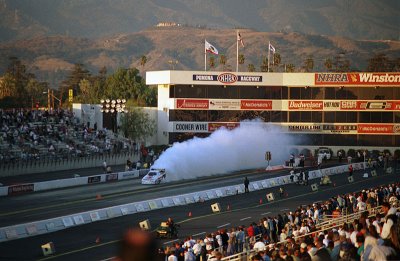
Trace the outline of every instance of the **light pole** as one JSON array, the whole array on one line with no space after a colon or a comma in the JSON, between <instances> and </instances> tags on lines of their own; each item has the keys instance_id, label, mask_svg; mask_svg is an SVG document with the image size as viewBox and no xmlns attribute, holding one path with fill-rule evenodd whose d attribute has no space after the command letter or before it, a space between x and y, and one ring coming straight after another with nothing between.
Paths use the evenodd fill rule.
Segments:
<instances>
[{"instance_id":1,"label":"light pole","mask_svg":"<svg viewBox=\"0 0 400 261\"><path fill-rule=\"evenodd\" d=\"M103 114L103 128L104 126L104 112L105 114L106 115L110 115L107 117L111 117L111 124L107 124L114 133L118 132L117 131L117 113L127 113L126 104L126 99L112 99L106 98L108 99L101 99L101 111Z\"/></svg>"},{"instance_id":2,"label":"light pole","mask_svg":"<svg viewBox=\"0 0 400 261\"><path fill-rule=\"evenodd\" d=\"M48 91L43 92L43 94L47 94L48 96L48 109L50 112L53 108L54 110L54 99L56 99L59 103L59 108L61 108L62 103L61 99L57 98L54 94L54 90L48 89Z\"/></svg>"}]
</instances>

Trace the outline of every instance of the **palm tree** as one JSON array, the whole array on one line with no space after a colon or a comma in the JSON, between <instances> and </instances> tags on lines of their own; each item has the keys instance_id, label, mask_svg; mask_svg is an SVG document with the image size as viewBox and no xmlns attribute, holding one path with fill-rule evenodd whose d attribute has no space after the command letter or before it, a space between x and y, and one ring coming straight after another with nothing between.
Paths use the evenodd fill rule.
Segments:
<instances>
[{"instance_id":1,"label":"palm tree","mask_svg":"<svg viewBox=\"0 0 400 261\"><path fill-rule=\"evenodd\" d=\"M281 62L281 55L278 53L274 53L273 58L273 65L275 66L279 66L279 65Z\"/></svg>"},{"instance_id":2,"label":"palm tree","mask_svg":"<svg viewBox=\"0 0 400 261\"><path fill-rule=\"evenodd\" d=\"M248 64L248 71L250 72L254 72L255 70L255 68L254 64Z\"/></svg>"},{"instance_id":3,"label":"palm tree","mask_svg":"<svg viewBox=\"0 0 400 261\"><path fill-rule=\"evenodd\" d=\"M314 61L312 56L310 56L305 60L304 64L304 68L306 72L309 72L313 70L314 66Z\"/></svg>"},{"instance_id":4,"label":"palm tree","mask_svg":"<svg viewBox=\"0 0 400 261\"><path fill-rule=\"evenodd\" d=\"M295 65L293 64L287 64L286 67L286 72L294 72L295 70Z\"/></svg>"},{"instance_id":5,"label":"palm tree","mask_svg":"<svg viewBox=\"0 0 400 261\"><path fill-rule=\"evenodd\" d=\"M143 68L147 62L147 58L144 54L143 56L142 54L140 64Z\"/></svg>"},{"instance_id":6,"label":"palm tree","mask_svg":"<svg viewBox=\"0 0 400 261\"><path fill-rule=\"evenodd\" d=\"M238 57L238 63L241 65L243 65L245 61L245 58L243 54L239 54Z\"/></svg>"},{"instance_id":7,"label":"palm tree","mask_svg":"<svg viewBox=\"0 0 400 261\"><path fill-rule=\"evenodd\" d=\"M215 58L212 56L210 56L209 59L209 64L210 68L214 68L215 66Z\"/></svg>"},{"instance_id":8,"label":"palm tree","mask_svg":"<svg viewBox=\"0 0 400 261\"><path fill-rule=\"evenodd\" d=\"M332 60L330 58L326 58L328 59L325 59L324 65L326 69L328 72L332 70L332 65L333 67Z\"/></svg>"},{"instance_id":9,"label":"palm tree","mask_svg":"<svg viewBox=\"0 0 400 261\"><path fill-rule=\"evenodd\" d=\"M221 66L222 64L222 70L224 71L225 70L226 60L226 56L222 54L221 53L220 58L219 62Z\"/></svg>"},{"instance_id":10,"label":"palm tree","mask_svg":"<svg viewBox=\"0 0 400 261\"><path fill-rule=\"evenodd\" d=\"M268 61L267 57L263 56L262 57L262 65L261 63L260 68L261 72L267 72L268 68Z\"/></svg>"}]
</instances>

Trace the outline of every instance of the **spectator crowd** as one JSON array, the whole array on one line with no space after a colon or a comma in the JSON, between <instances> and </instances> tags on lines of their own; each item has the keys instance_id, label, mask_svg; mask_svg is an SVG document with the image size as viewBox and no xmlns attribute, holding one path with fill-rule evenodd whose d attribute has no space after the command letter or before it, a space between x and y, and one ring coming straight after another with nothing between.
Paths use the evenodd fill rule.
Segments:
<instances>
[{"instance_id":1,"label":"spectator crowd","mask_svg":"<svg viewBox=\"0 0 400 261\"><path fill-rule=\"evenodd\" d=\"M400 198L400 182L333 197L326 201L299 207L293 211L273 216L264 217L257 222L228 229L222 229L205 235L205 237L196 239L189 237L182 241L158 250L157 260L178 261L220 260L225 257L246 251L254 250L248 260L299 261L337 261L360 260L400 260L400 220L398 220L397 203ZM354 213L358 213L352 221L331 226L327 229L321 229L322 222L328 218L336 219ZM377 214L371 215L369 210L380 209Z\"/></svg>"},{"instance_id":2,"label":"spectator crowd","mask_svg":"<svg viewBox=\"0 0 400 261\"><path fill-rule=\"evenodd\" d=\"M0 164L28 162L46 159L63 159L77 157L83 157L93 155L102 155L106 153L118 153L131 151L135 151L136 144L124 139L105 129L99 130L96 125L92 129L82 123L68 110L58 110L52 111L16 109L12 110L0 110Z\"/></svg>"}]
</instances>

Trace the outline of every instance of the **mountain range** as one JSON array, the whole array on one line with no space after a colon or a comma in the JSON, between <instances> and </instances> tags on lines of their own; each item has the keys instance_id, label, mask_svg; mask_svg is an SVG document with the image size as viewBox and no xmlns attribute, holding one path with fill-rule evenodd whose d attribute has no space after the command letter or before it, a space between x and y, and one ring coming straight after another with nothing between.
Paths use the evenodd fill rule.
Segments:
<instances>
[{"instance_id":1,"label":"mountain range","mask_svg":"<svg viewBox=\"0 0 400 261\"><path fill-rule=\"evenodd\" d=\"M145 0L65 0L61 1L47 0L0 0L0 74L4 73L9 61L9 57L17 57L25 63L29 71L35 73L39 79L49 82L56 89L75 63L82 63L95 74L104 65L110 74L119 67L137 67L140 71L174 69L185 70L204 70L204 40L210 41L227 59L226 66L219 65L219 57L215 56L216 66L210 70L234 70L236 66L236 31L239 29L246 46L239 49L239 53L244 55L246 61L240 67L240 71L247 71L249 64L253 64L256 71L260 71L260 66L267 55L268 42L272 43L281 57L281 64L293 64L301 72L306 58L314 59L314 71L326 71L324 63L327 58L333 60L338 56L350 62L351 70L362 71L366 69L369 59L376 54L384 54L392 60L398 60L400 56L400 44L399 37L400 1L396 0L262 0L250 0L245 2L237 0ZM172 22L166 27L155 26L163 22ZM284 71L283 67L275 67L273 71ZM141 56L146 56L147 61L143 66Z\"/></svg>"}]
</instances>

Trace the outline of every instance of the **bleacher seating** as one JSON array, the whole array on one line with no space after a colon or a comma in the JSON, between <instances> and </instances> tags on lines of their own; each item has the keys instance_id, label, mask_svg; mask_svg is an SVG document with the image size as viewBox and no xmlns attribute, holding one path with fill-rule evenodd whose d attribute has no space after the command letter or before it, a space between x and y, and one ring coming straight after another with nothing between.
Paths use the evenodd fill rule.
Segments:
<instances>
[{"instance_id":1,"label":"bleacher seating","mask_svg":"<svg viewBox=\"0 0 400 261\"><path fill-rule=\"evenodd\" d=\"M105 153L125 153L130 149L132 145L130 141L119 136L108 130L98 130L90 129L73 116L72 112L65 110L59 110L51 112L38 110L0 110L0 165L9 164L16 164L35 161L46 160L58 160L97 155L102 155Z\"/></svg>"}]
</instances>

